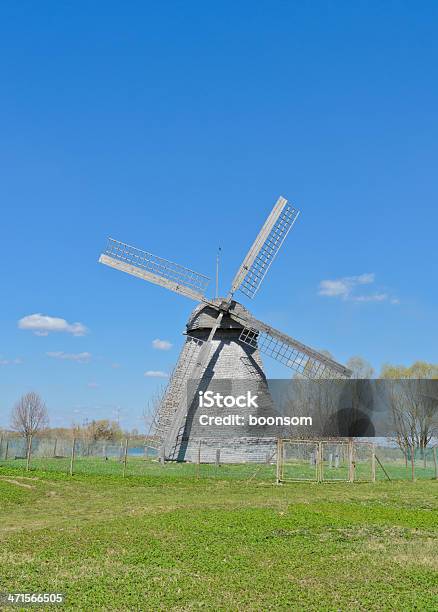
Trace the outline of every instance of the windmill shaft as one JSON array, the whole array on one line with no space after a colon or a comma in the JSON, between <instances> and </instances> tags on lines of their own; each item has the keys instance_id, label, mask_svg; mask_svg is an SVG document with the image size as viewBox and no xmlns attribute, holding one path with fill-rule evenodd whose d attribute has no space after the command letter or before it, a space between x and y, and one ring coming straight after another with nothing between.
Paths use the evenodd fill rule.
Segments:
<instances>
[{"instance_id":1,"label":"windmill shaft","mask_svg":"<svg viewBox=\"0 0 438 612\"><path fill-rule=\"evenodd\" d=\"M219 284L219 252L217 253L216 262L216 287L215 298L218 298L218 294L219 288L218 290Z\"/></svg>"}]
</instances>

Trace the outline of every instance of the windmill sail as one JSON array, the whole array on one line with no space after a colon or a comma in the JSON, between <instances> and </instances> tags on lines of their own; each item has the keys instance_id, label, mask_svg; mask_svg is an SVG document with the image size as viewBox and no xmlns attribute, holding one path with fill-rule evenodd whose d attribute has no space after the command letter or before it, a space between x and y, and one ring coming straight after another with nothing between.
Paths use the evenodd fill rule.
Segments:
<instances>
[{"instance_id":1,"label":"windmill sail","mask_svg":"<svg viewBox=\"0 0 438 612\"><path fill-rule=\"evenodd\" d=\"M124 243L109 238L107 246L99 258L99 262L109 266L163 287L197 301L201 301L210 279L203 275L180 265Z\"/></svg>"},{"instance_id":2,"label":"windmill sail","mask_svg":"<svg viewBox=\"0 0 438 612\"><path fill-rule=\"evenodd\" d=\"M285 334L253 318L245 320L238 316L238 318L245 326L240 335L240 340L277 360L288 367L309 378L317 379L328 378L348 378L352 375L349 369L321 353L307 346Z\"/></svg>"},{"instance_id":3,"label":"windmill sail","mask_svg":"<svg viewBox=\"0 0 438 612\"><path fill-rule=\"evenodd\" d=\"M238 289L248 297L252 299L257 292L269 268L279 251L281 246L290 230L295 222L299 214L298 210L290 206L285 198L280 197L274 207L245 258L234 278L231 289L231 295Z\"/></svg>"}]
</instances>

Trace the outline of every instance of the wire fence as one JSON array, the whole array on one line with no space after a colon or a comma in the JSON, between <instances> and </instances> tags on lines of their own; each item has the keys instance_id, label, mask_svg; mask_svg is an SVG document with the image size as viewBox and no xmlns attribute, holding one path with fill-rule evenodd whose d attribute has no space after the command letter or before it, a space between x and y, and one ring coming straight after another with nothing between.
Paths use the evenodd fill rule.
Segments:
<instances>
[{"instance_id":1,"label":"wire fence","mask_svg":"<svg viewBox=\"0 0 438 612\"><path fill-rule=\"evenodd\" d=\"M230 462L227 449L211 440L198 440L190 461L180 463L163 461L158 450L142 440L125 438L117 441L95 441L82 438L60 438L34 436L28 439L14 435L2 435L0 439L0 468L62 472L69 475L80 474L118 476L166 477L170 479L189 478L204 478L276 481L353 482L381 480L427 480L438 479L436 447L403 451L398 447L342 440L280 440L268 453L265 448L246 462ZM234 440L233 445L248 444L248 441Z\"/></svg>"},{"instance_id":2,"label":"wire fence","mask_svg":"<svg viewBox=\"0 0 438 612\"><path fill-rule=\"evenodd\" d=\"M438 479L437 447L402 449L398 447L379 445L367 442L341 439L335 440L295 440L279 439L277 446L277 482L300 481L331 482L337 481L354 482L372 482L383 479L390 480L425 480Z\"/></svg>"}]
</instances>

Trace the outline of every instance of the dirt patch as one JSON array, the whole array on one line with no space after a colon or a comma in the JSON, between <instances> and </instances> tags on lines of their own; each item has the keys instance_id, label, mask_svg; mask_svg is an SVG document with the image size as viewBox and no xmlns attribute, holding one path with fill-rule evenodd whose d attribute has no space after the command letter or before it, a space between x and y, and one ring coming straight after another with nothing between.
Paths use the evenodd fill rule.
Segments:
<instances>
[{"instance_id":1,"label":"dirt patch","mask_svg":"<svg viewBox=\"0 0 438 612\"><path fill-rule=\"evenodd\" d=\"M14 479L3 478L2 480L9 483L9 484L13 484L20 487L28 489L32 489L36 487L27 483L20 482Z\"/></svg>"}]
</instances>

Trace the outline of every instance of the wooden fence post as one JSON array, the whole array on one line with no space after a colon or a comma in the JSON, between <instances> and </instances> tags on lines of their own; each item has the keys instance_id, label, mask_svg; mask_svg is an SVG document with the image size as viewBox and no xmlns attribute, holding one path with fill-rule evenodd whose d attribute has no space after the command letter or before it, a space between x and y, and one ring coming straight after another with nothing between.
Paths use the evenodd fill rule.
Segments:
<instances>
[{"instance_id":1,"label":"wooden fence post","mask_svg":"<svg viewBox=\"0 0 438 612\"><path fill-rule=\"evenodd\" d=\"M55 439L53 453L53 457L56 458L57 450L57 441L58 441L56 437Z\"/></svg>"},{"instance_id":2,"label":"wooden fence post","mask_svg":"<svg viewBox=\"0 0 438 612\"><path fill-rule=\"evenodd\" d=\"M373 443L372 447L371 466L371 472L372 482L376 482L376 459L375 450L375 446Z\"/></svg>"},{"instance_id":3,"label":"wooden fence post","mask_svg":"<svg viewBox=\"0 0 438 612\"><path fill-rule=\"evenodd\" d=\"M123 477L125 477L126 473L127 458L128 446L128 438L126 438L125 441L124 451L123 466Z\"/></svg>"},{"instance_id":4,"label":"wooden fence post","mask_svg":"<svg viewBox=\"0 0 438 612\"><path fill-rule=\"evenodd\" d=\"M435 479L438 480L438 473L437 454L437 448L435 445L432 449L432 450L434 465Z\"/></svg>"},{"instance_id":5,"label":"wooden fence post","mask_svg":"<svg viewBox=\"0 0 438 612\"><path fill-rule=\"evenodd\" d=\"M349 473L349 482L353 482L354 480L354 471L355 473L354 466L354 444L352 440L349 440L348 445L348 451Z\"/></svg>"},{"instance_id":6,"label":"wooden fence post","mask_svg":"<svg viewBox=\"0 0 438 612\"><path fill-rule=\"evenodd\" d=\"M323 468L324 455L323 444L320 440L317 444L315 452L316 464L316 478L317 482L322 482L324 478L324 466Z\"/></svg>"},{"instance_id":7,"label":"wooden fence post","mask_svg":"<svg viewBox=\"0 0 438 612\"><path fill-rule=\"evenodd\" d=\"M31 454L32 444L32 434L30 434L28 438L27 452L26 457L26 471L29 471Z\"/></svg>"},{"instance_id":8,"label":"wooden fence post","mask_svg":"<svg viewBox=\"0 0 438 612\"><path fill-rule=\"evenodd\" d=\"M413 443L411 446L411 478L413 482L415 479L415 449Z\"/></svg>"},{"instance_id":9,"label":"wooden fence post","mask_svg":"<svg viewBox=\"0 0 438 612\"><path fill-rule=\"evenodd\" d=\"M76 438L73 438L72 448L71 452L70 465L70 469L69 471L71 477L73 474L74 465L75 455L75 448Z\"/></svg>"},{"instance_id":10,"label":"wooden fence post","mask_svg":"<svg viewBox=\"0 0 438 612\"><path fill-rule=\"evenodd\" d=\"M277 456L276 477L276 484L280 484L282 479L282 474L283 470L282 459L283 459L282 454L282 442L280 438L277 438Z\"/></svg>"},{"instance_id":11,"label":"wooden fence post","mask_svg":"<svg viewBox=\"0 0 438 612\"><path fill-rule=\"evenodd\" d=\"M220 467L220 456L221 452L220 448L218 449L216 449L216 467Z\"/></svg>"},{"instance_id":12,"label":"wooden fence post","mask_svg":"<svg viewBox=\"0 0 438 612\"><path fill-rule=\"evenodd\" d=\"M5 462L8 458L9 442L9 438L7 438L6 441L5 458L4 456Z\"/></svg>"},{"instance_id":13,"label":"wooden fence post","mask_svg":"<svg viewBox=\"0 0 438 612\"><path fill-rule=\"evenodd\" d=\"M378 456L375 453L375 458L385 475L390 482L391 480L391 479L383 465Z\"/></svg>"},{"instance_id":14,"label":"wooden fence post","mask_svg":"<svg viewBox=\"0 0 438 612\"><path fill-rule=\"evenodd\" d=\"M196 478L198 478L199 480L200 475L200 471L201 455L201 451L202 441L199 441L198 449L197 451L196 470Z\"/></svg>"}]
</instances>

